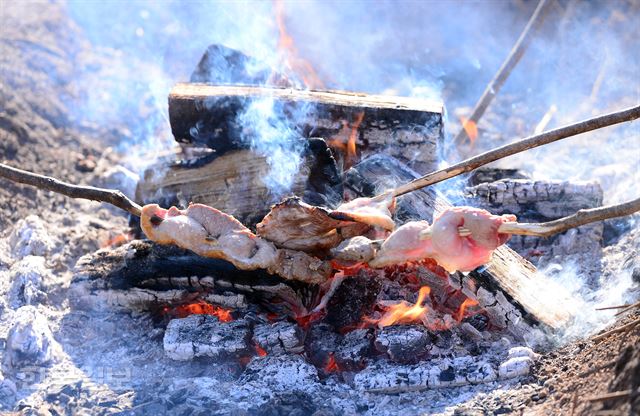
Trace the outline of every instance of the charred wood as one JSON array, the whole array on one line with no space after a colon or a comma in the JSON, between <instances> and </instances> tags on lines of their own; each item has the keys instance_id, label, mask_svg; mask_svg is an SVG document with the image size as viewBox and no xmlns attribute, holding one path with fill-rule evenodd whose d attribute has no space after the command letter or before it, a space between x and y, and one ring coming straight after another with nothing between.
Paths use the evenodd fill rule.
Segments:
<instances>
[{"instance_id":1,"label":"charred wood","mask_svg":"<svg viewBox=\"0 0 640 416\"><path fill-rule=\"evenodd\" d=\"M343 128L343 122L355 121L363 111L364 117L358 132L357 146L362 153L385 152L400 159L421 171L429 171L435 167L437 142L443 140L443 104L413 98L369 95L343 92L317 91L262 87L222 86L221 85L194 84L176 84L169 96L169 114L173 135L178 142L213 148L220 154L234 149L250 147L239 117L254 100L264 98L273 100L276 113L280 119L289 121L290 125L296 126L301 137L321 137L330 138L338 135Z\"/></svg>"},{"instance_id":2,"label":"charred wood","mask_svg":"<svg viewBox=\"0 0 640 416\"><path fill-rule=\"evenodd\" d=\"M221 260L201 257L191 252L172 246L165 246L146 241L136 240L115 249L105 249L83 256L76 264L70 290L70 303L78 309L100 309L106 307L127 310L149 310L169 304L177 304L202 300L235 309L245 308L249 303L263 304L269 308L277 308L277 312L288 314L305 309L305 302L316 297L317 287L281 279L262 270L242 272L229 263Z\"/></svg>"},{"instance_id":3,"label":"charred wood","mask_svg":"<svg viewBox=\"0 0 640 416\"><path fill-rule=\"evenodd\" d=\"M465 188L465 196L468 204L486 209L497 215L508 213L515 214L520 222L538 223L553 220L574 214L582 209L600 207L603 201L603 192L599 184L594 182L550 181L535 181L527 179L503 179L481 184ZM521 235L513 235L507 245L536 264L549 261L559 256L565 259L569 256L577 256L576 260L584 268L599 270L599 260L602 254L603 233L604 227L603 222L595 222L546 238Z\"/></svg>"},{"instance_id":4,"label":"charred wood","mask_svg":"<svg viewBox=\"0 0 640 416\"><path fill-rule=\"evenodd\" d=\"M172 359L182 361L200 357L210 357L214 358L237 357L250 354L249 343L251 336L251 329L249 323L244 320L238 320L226 323L222 323L215 317L207 315L192 315L182 319L174 319L169 322L163 340L165 353Z\"/></svg>"}]
</instances>

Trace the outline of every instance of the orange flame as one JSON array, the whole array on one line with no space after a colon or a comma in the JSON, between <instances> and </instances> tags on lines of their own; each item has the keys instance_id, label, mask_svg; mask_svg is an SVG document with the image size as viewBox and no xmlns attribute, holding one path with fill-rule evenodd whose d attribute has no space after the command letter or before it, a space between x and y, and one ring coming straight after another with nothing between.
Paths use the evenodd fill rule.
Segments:
<instances>
[{"instance_id":1,"label":"orange flame","mask_svg":"<svg viewBox=\"0 0 640 416\"><path fill-rule=\"evenodd\" d=\"M133 240L134 237L132 233L119 233L105 241L101 246L101 248L112 247L118 247L128 242Z\"/></svg>"},{"instance_id":2,"label":"orange flame","mask_svg":"<svg viewBox=\"0 0 640 416\"><path fill-rule=\"evenodd\" d=\"M163 310L164 313L177 318L184 318L191 315L208 315L215 316L222 322L228 322L233 321L232 311L216 305L213 305L203 301L198 301L198 302L171 307L165 307Z\"/></svg>"},{"instance_id":3,"label":"orange flame","mask_svg":"<svg viewBox=\"0 0 640 416\"><path fill-rule=\"evenodd\" d=\"M347 144L347 150L345 160L345 169L348 169L352 166L357 162L356 143L357 135L359 127L362 122L364 118L364 111L360 111L357 115L352 127Z\"/></svg>"},{"instance_id":4,"label":"orange flame","mask_svg":"<svg viewBox=\"0 0 640 416\"><path fill-rule=\"evenodd\" d=\"M411 304L403 301L396 305L390 306L382 317L377 323L380 328L398 323L410 323L418 321L421 321L428 311L428 307L422 305L431 291L430 286L422 286L419 291L418 298L415 304Z\"/></svg>"},{"instance_id":5,"label":"orange flame","mask_svg":"<svg viewBox=\"0 0 640 416\"><path fill-rule=\"evenodd\" d=\"M470 139L472 143L478 138L478 130L476 122L465 117L460 116L460 120L462 124L462 126L465 131Z\"/></svg>"},{"instance_id":6,"label":"orange flame","mask_svg":"<svg viewBox=\"0 0 640 416\"><path fill-rule=\"evenodd\" d=\"M289 71L300 76L307 88L323 88L324 84L315 71L313 67L309 62L298 56L298 52L293 39L287 32L284 17L284 4L283 0L274 0L274 6L275 18L279 33L278 48L283 56L285 65Z\"/></svg>"},{"instance_id":7,"label":"orange flame","mask_svg":"<svg viewBox=\"0 0 640 416\"><path fill-rule=\"evenodd\" d=\"M364 118L364 111L360 111L356 115L355 119L350 127L349 122L342 120L343 127L335 136L328 141L329 146L344 152L344 170L348 169L355 164L358 160L357 156L356 145L358 134L358 130Z\"/></svg>"},{"instance_id":8,"label":"orange flame","mask_svg":"<svg viewBox=\"0 0 640 416\"><path fill-rule=\"evenodd\" d=\"M478 305L479 304L477 301L470 298L468 298L463 301L454 317L455 317L456 321L461 322L465 317L465 315L467 308Z\"/></svg>"}]
</instances>

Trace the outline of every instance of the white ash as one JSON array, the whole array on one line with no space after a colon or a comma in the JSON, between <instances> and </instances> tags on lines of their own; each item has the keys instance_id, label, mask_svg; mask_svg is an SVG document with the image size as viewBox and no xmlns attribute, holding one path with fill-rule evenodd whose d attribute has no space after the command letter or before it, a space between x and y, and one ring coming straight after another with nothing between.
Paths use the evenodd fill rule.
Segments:
<instances>
[{"instance_id":1,"label":"white ash","mask_svg":"<svg viewBox=\"0 0 640 416\"><path fill-rule=\"evenodd\" d=\"M163 342L164 349L168 357L175 360L188 360L198 357L237 357L249 352L250 327L247 321L237 320L227 323L220 322L216 317L208 315L192 315L182 319L174 319L168 323Z\"/></svg>"},{"instance_id":2,"label":"white ash","mask_svg":"<svg viewBox=\"0 0 640 416\"><path fill-rule=\"evenodd\" d=\"M304 334L301 328L297 324L280 321L273 324L267 323L257 324L253 330L253 341L271 355L279 355L287 353L292 354L300 353L304 351Z\"/></svg>"},{"instance_id":3,"label":"white ash","mask_svg":"<svg viewBox=\"0 0 640 416\"><path fill-rule=\"evenodd\" d=\"M313 385L319 382L318 374L316 368L299 355L288 355L286 356L274 356L256 357L251 360L239 381L241 383L249 383L256 386L264 386L271 390L276 391L288 390L298 388L307 385Z\"/></svg>"},{"instance_id":4,"label":"white ash","mask_svg":"<svg viewBox=\"0 0 640 416\"><path fill-rule=\"evenodd\" d=\"M7 298L10 306L15 309L25 305L31 305L43 302L47 296L45 292L47 284L51 282L52 276L45 264L45 258L40 256L28 255L21 260L15 263L8 272L11 285L7 294Z\"/></svg>"},{"instance_id":5,"label":"white ash","mask_svg":"<svg viewBox=\"0 0 640 416\"><path fill-rule=\"evenodd\" d=\"M3 362L5 368L14 370L24 366L39 365L46 365L55 361L59 352L59 347L53 336L46 317L33 306L24 306L17 310L14 316L14 322L8 334Z\"/></svg>"},{"instance_id":6,"label":"white ash","mask_svg":"<svg viewBox=\"0 0 640 416\"><path fill-rule=\"evenodd\" d=\"M56 240L50 236L42 219L36 215L30 215L18 222L9 236L8 242L11 248L13 257L18 260L30 255L40 256L44 256L50 253L56 245Z\"/></svg>"},{"instance_id":7,"label":"white ash","mask_svg":"<svg viewBox=\"0 0 640 416\"><path fill-rule=\"evenodd\" d=\"M401 391L405 388L411 391L411 387L416 388L435 389L445 387L452 387L496 381L497 375L495 365L476 357L462 356L451 359L430 360L409 366L379 362L366 368L354 377L354 387L359 390L388 391L388 392Z\"/></svg>"},{"instance_id":8,"label":"white ash","mask_svg":"<svg viewBox=\"0 0 640 416\"><path fill-rule=\"evenodd\" d=\"M392 361L407 363L412 363L424 358L428 355L432 344L431 337L429 331L420 326L388 326L379 331L376 338L375 345L376 349L381 352L387 354Z\"/></svg>"},{"instance_id":9,"label":"white ash","mask_svg":"<svg viewBox=\"0 0 640 416\"><path fill-rule=\"evenodd\" d=\"M5 379L1 371L0 372L0 410L7 410L12 408L15 401L17 390L16 384L10 379Z\"/></svg>"}]
</instances>

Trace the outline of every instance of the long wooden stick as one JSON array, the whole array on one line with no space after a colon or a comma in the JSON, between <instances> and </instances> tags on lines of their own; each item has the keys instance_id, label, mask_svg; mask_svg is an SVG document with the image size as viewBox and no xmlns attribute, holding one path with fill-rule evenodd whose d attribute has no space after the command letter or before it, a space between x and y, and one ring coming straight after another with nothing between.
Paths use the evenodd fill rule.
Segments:
<instances>
[{"instance_id":1,"label":"long wooden stick","mask_svg":"<svg viewBox=\"0 0 640 416\"><path fill-rule=\"evenodd\" d=\"M499 147L440 170L428 174L390 191L396 197L465 173L492 162L518 153L566 138L601 128L640 118L640 105L623 110L607 114L562 127L536 135ZM383 198L383 194L377 197Z\"/></svg>"},{"instance_id":2,"label":"long wooden stick","mask_svg":"<svg viewBox=\"0 0 640 416\"><path fill-rule=\"evenodd\" d=\"M535 10L516 43L513 47L508 56L492 80L487 86L478 102L476 104L467 122L472 122L477 123L483 115L486 110L524 54L532 40L535 33L541 25L550 9L549 5L554 2L550 0L541 0L538 4ZM462 128L453 141L453 143L457 146L467 139L466 129Z\"/></svg>"},{"instance_id":3,"label":"long wooden stick","mask_svg":"<svg viewBox=\"0 0 640 416\"><path fill-rule=\"evenodd\" d=\"M88 186L82 186L70 184L51 177L41 175L8 166L4 164L0 163L0 176L15 182L34 186L38 188L55 192L73 198L85 199L108 203L124 210L136 216L141 216L141 207L137 204L129 199L120 190L105 189Z\"/></svg>"},{"instance_id":4,"label":"long wooden stick","mask_svg":"<svg viewBox=\"0 0 640 416\"><path fill-rule=\"evenodd\" d=\"M640 211L640 197L625 203L589 209L583 209L572 215L555 220L543 223L526 223L508 222L501 225L498 230L501 233L547 237L551 235L563 232L571 228L575 228L590 223L618 217L630 215L636 212Z\"/></svg>"},{"instance_id":5,"label":"long wooden stick","mask_svg":"<svg viewBox=\"0 0 640 416\"><path fill-rule=\"evenodd\" d=\"M546 237L574 228L594 222L633 214L640 211L640 198L625 203L589 209L583 209L572 215L548 222L540 223L528 223L508 222L504 223L498 228L498 232L506 234L527 235L542 237ZM458 227L459 236L464 237L472 235L471 231L463 227ZM431 227L420 233L420 239L430 239L432 230Z\"/></svg>"}]
</instances>

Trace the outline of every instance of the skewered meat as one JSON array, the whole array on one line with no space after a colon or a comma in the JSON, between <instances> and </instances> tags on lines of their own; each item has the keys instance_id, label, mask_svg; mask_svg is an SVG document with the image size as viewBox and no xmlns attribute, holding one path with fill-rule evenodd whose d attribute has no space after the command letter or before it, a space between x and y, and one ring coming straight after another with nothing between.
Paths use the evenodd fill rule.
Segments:
<instances>
[{"instance_id":1,"label":"skewered meat","mask_svg":"<svg viewBox=\"0 0 640 416\"><path fill-rule=\"evenodd\" d=\"M380 240L371 240L364 236L356 236L345 240L336 247L331 250L331 255L333 259L342 261L357 262L368 262L375 256L376 250L380 247L381 243Z\"/></svg>"},{"instance_id":2,"label":"skewered meat","mask_svg":"<svg viewBox=\"0 0 640 416\"><path fill-rule=\"evenodd\" d=\"M291 197L273 206L270 211L256 227L257 234L281 247L298 250L311 251L324 250L336 246L342 239L336 229L348 223L330 218L328 210L307 204L296 197Z\"/></svg>"},{"instance_id":3,"label":"skewered meat","mask_svg":"<svg viewBox=\"0 0 640 416\"><path fill-rule=\"evenodd\" d=\"M192 204L185 210L180 210L174 206L167 210L155 204L143 206L141 216L141 226L148 239L161 244L173 244L192 251L201 256L227 260L240 270L264 269L288 279L298 280L310 283L322 283L329 277L332 271L330 263L301 252L277 249L273 243L255 235L247 228L233 217L220 211L202 204Z\"/></svg>"},{"instance_id":4,"label":"skewered meat","mask_svg":"<svg viewBox=\"0 0 640 416\"><path fill-rule=\"evenodd\" d=\"M271 210L256 227L258 235L270 241L274 242L277 247L312 252L323 251L334 247L346 238L366 233L370 226L378 226L388 230L393 229L395 225L390 215L395 206L395 199L389 195L381 200L370 198L359 198L342 205L334 212L321 207L312 206L295 197L288 198L273 206Z\"/></svg>"},{"instance_id":5,"label":"skewered meat","mask_svg":"<svg viewBox=\"0 0 640 416\"><path fill-rule=\"evenodd\" d=\"M396 227L391 215L395 209L395 199L389 191L380 198L357 198L349 202L344 203L329 214L331 218L347 221L351 221L368 224L368 225L380 227L386 230L392 230Z\"/></svg>"},{"instance_id":6,"label":"skewered meat","mask_svg":"<svg viewBox=\"0 0 640 416\"><path fill-rule=\"evenodd\" d=\"M450 272L458 271L470 271L490 261L493 250L507 241L511 235L499 233L498 229L501 224L505 222L515 221L515 216L511 215L495 216L484 210L468 207L456 207L447 210L437 217L431 229L431 239L420 240L420 232L429 229L429 224L425 221L410 222L400 227L387 238L374 258L368 264L373 267L381 267L429 258L436 260L438 264ZM462 226L471 231L471 235L467 237L461 237L457 228Z\"/></svg>"}]
</instances>

